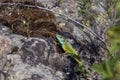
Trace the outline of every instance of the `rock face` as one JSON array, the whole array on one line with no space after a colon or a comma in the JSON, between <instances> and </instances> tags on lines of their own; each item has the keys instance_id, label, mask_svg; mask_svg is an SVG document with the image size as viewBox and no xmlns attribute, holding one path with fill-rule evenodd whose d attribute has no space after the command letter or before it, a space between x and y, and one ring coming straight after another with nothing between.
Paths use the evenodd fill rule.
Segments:
<instances>
[{"instance_id":1,"label":"rock face","mask_svg":"<svg viewBox=\"0 0 120 80\"><path fill-rule=\"evenodd\" d=\"M12 51L13 47L12 40L6 36L0 36L0 63L1 67L0 65L0 70L2 70L6 63L7 57L5 56L9 54L7 53L10 53Z\"/></svg>"},{"instance_id":2,"label":"rock face","mask_svg":"<svg viewBox=\"0 0 120 80\"><path fill-rule=\"evenodd\" d=\"M87 71L91 73L90 77L89 78L94 80L98 80L98 75L94 73L91 69L92 64L94 63L98 63L102 61L104 50L101 46L103 46L101 41L99 41L97 37L90 32L85 30L82 26L74 24L69 20L64 17L64 18L59 16L56 18L54 14L51 12L47 10L41 9L39 9L36 5L44 8L43 4L34 0L0 0L0 32L0 80L88 80L88 76L82 74L76 69L78 69L78 65L76 61L69 55L63 55L65 52L58 43L56 39L56 34L59 34L66 38L75 49L77 51L79 55L82 59L85 67ZM46 5L45 1L48 2L48 7L49 5L52 10L60 9L58 10L63 10L63 13L67 14L72 17L78 19L80 18L80 20L84 19L85 15L81 17L77 12L78 7L78 3L74 1L70 0L65 0L65 2L62 7L58 8L57 4L57 0L36 0L42 2ZM12 2L9 5L8 2Z\"/></svg>"},{"instance_id":3,"label":"rock face","mask_svg":"<svg viewBox=\"0 0 120 80\"><path fill-rule=\"evenodd\" d=\"M14 67L11 67L10 71L7 73L10 75L9 78L11 80L11 79L16 80L24 80L22 79L29 80L41 80L39 79L48 80L64 80L65 76L64 74L63 76L63 71L66 63L65 58L61 58L59 54L57 54L55 46L53 46L53 43L49 42L51 39L34 38L33 38L30 38L26 40L25 41L20 50L16 51L12 52L16 54L11 54L7 56L7 59L11 61L10 65L14 65ZM59 60L61 61L59 64Z\"/></svg>"},{"instance_id":4,"label":"rock face","mask_svg":"<svg viewBox=\"0 0 120 80\"><path fill-rule=\"evenodd\" d=\"M62 51L62 49L56 48L56 45L54 44L54 40L56 29L56 25L54 24L55 20L55 17L53 13L41 9L26 7L24 5L22 6L16 7L9 5L8 6L4 5L0 5L3 8L0 8L1 13L0 14L0 23L1 21L0 31L2 36L0 36L0 72L0 80L5 80L3 79L10 80L63 80L67 79L67 75L64 73L67 73L67 69L68 63L67 64L68 59L65 57L61 55ZM31 2L20 2L20 4L24 3L25 4L31 4ZM7 12L4 13L5 9L7 9ZM7 3L7 0L5 1L1 1ZM13 11L10 10L13 9ZM4 17L6 16L7 18ZM59 54L58 52L59 50Z\"/></svg>"}]
</instances>

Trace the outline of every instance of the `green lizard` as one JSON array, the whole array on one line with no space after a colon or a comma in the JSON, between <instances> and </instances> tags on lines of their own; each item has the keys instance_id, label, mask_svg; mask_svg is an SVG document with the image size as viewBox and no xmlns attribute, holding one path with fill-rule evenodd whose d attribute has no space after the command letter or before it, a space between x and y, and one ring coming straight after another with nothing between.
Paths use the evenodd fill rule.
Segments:
<instances>
[{"instance_id":1,"label":"green lizard","mask_svg":"<svg viewBox=\"0 0 120 80\"><path fill-rule=\"evenodd\" d=\"M83 65L82 61L79 57L79 56L76 51L70 44L63 36L57 34L56 37L60 45L63 49L65 52L65 53L69 54L76 60L80 67L81 66Z\"/></svg>"}]
</instances>

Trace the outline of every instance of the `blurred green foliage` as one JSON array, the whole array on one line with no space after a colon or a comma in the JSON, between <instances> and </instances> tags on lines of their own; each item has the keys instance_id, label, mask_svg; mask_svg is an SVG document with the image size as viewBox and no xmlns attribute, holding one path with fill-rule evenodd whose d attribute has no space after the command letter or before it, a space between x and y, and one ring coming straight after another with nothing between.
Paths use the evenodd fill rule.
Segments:
<instances>
[{"instance_id":1,"label":"blurred green foliage","mask_svg":"<svg viewBox=\"0 0 120 80\"><path fill-rule=\"evenodd\" d=\"M93 66L93 70L94 70L99 73L101 74L102 78L102 80L120 80L120 65L118 57L113 57L115 58L111 58L107 59L100 64L101 65L95 64Z\"/></svg>"},{"instance_id":2,"label":"blurred green foliage","mask_svg":"<svg viewBox=\"0 0 120 80\"><path fill-rule=\"evenodd\" d=\"M93 70L98 73L101 74L102 78L102 80L120 80L120 4L120 0L117 2L116 9L116 19L118 19L119 21L111 28L107 31L107 35L109 36L108 43L110 46L110 50L113 56L113 57L107 59L107 58L100 64L94 64L93 66Z\"/></svg>"},{"instance_id":3,"label":"blurred green foliage","mask_svg":"<svg viewBox=\"0 0 120 80\"><path fill-rule=\"evenodd\" d=\"M64 1L65 0L55 0L58 2L54 3L57 5L55 6L61 6Z\"/></svg>"},{"instance_id":4,"label":"blurred green foliage","mask_svg":"<svg viewBox=\"0 0 120 80\"><path fill-rule=\"evenodd\" d=\"M110 45L111 54L112 53L120 53L120 21L118 21L117 24L116 24L111 28L107 31L108 36L110 37L108 41L108 42ZM120 19L120 0L119 0L116 6L116 18L119 19Z\"/></svg>"},{"instance_id":5,"label":"blurred green foliage","mask_svg":"<svg viewBox=\"0 0 120 80\"><path fill-rule=\"evenodd\" d=\"M110 45L111 54L112 53L118 53L116 54L120 53L120 25L119 25L117 26L116 26L112 28L110 28L107 32L108 36L109 34L110 40L109 38L108 42Z\"/></svg>"},{"instance_id":6,"label":"blurred green foliage","mask_svg":"<svg viewBox=\"0 0 120 80\"><path fill-rule=\"evenodd\" d=\"M117 17L120 17L120 13L119 15L120 11L120 0L119 0L116 7L117 15Z\"/></svg>"}]
</instances>

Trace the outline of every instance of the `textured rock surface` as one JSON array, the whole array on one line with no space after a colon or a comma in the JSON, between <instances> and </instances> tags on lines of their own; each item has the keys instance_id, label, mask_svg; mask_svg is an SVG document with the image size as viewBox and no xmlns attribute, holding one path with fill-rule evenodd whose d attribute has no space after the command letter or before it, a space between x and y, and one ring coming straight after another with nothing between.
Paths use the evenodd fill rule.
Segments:
<instances>
[{"instance_id":1,"label":"textured rock surface","mask_svg":"<svg viewBox=\"0 0 120 80\"><path fill-rule=\"evenodd\" d=\"M11 30L7 27L1 24L0 25L0 35L9 35L11 32Z\"/></svg>"},{"instance_id":2,"label":"textured rock surface","mask_svg":"<svg viewBox=\"0 0 120 80\"><path fill-rule=\"evenodd\" d=\"M12 40L6 36L0 36L0 70L2 70L6 63L7 57L6 59L6 55L7 55L12 51L13 47Z\"/></svg>"},{"instance_id":3,"label":"textured rock surface","mask_svg":"<svg viewBox=\"0 0 120 80\"><path fill-rule=\"evenodd\" d=\"M40 79L45 80L64 80L66 78L65 73L66 72L65 68L67 64L67 59L59 54L58 53L56 48L51 38L46 39L38 38L29 38L27 39L21 36L17 35L10 35L10 38L13 40L14 44L11 44L11 42L9 38L4 36L2 37L4 38L0 37L1 41L5 40L6 41L8 41L2 45L1 50L1 54L0 56L3 58L0 58L0 60L5 60L4 61L4 64L3 61L1 62L1 66L0 67L3 67L4 69L5 74L8 75L7 80L40 80ZM15 46L12 52L12 54L7 54L10 53L12 49L11 46L12 45L14 45ZM4 75L4 78L2 72L1 74L1 80L3 76L4 79L5 77ZM3 54L6 57L2 57ZM4 67L2 66L3 64L5 65ZM22 42L19 40L23 40ZM7 48L6 46L7 43Z\"/></svg>"},{"instance_id":4,"label":"textured rock surface","mask_svg":"<svg viewBox=\"0 0 120 80\"><path fill-rule=\"evenodd\" d=\"M35 80L33 79L38 80L40 79L45 80L64 80L66 77L64 73L62 73L66 71L65 68L67 64L67 59L64 57L60 56L60 54L58 54L55 46L51 41L53 39L49 38L48 39L36 38L29 38L24 40L24 43L21 48L20 47L18 51L18 49L13 51L12 54L7 55L7 60L11 61L10 62L7 66L6 64L7 69L5 70L8 71L9 76L10 75L8 79L11 80ZM10 65L14 66L12 67L8 66Z\"/></svg>"},{"instance_id":5,"label":"textured rock surface","mask_svg":"<svg viewBox=\"0 0 120 80\"><path fill-rule=\"evenodd\" d=\"M1 19L0 32L2 36L0 36L0 76L0 80L5 80L3 79L10 80L63 80L67 78L65 73L67 73L67 70L65 69L67 65L67 61L68 59L64 57L60 54L58 53L62 53L62 51L58 52L55 44L53 42L55 41L51 38L49 38L50 31L53 31L55 28L56 27L54 23L55 19L54 15L51 12L49 17L49 12L47 12L44 10L40 11L36 9L31 9L36 11L32 12L32 14L30 9L27 10L26 8L27 11L21 10L22 12L22 18L21 15L17 14L19 11L15 10L11 15L6 14L9 17L6 19L4 19L4 15L2 12L1 15L2 15L0 18ZM22 22L23 21L27 21L27 19L26 18L30 17L31 22L32 21L34 20L34 23L32 23L29 25L31 28L32 34L28 35L27 31L23 28L27 25ZM34 36L30 38L25 37L26 36ZM41 37L41 35L46 35L45 37ZM16 15L18 15L18 17L13 17ZM33 15L34 12L37 15ZM39 23L42 26L38 26ZM48 34L48 38L44 38L47 36ZM3 11L4 11L2 8L0 9ZM13 33L17 33L18 34L13 34ZM27 14L31 13L30 14L30 15ZM6 34L7 37L5 37ZM42 38L37 38L40 37ZM46 14L46 18L45 16ZM13 47L14 45L14 49Z\"/></svg>"},{"instance_id":6,"label":"textured rock surface","mask_svg":"<svg viewBox=\"0 0 120 80\"><path fill-rule=\"evenodd\" d=\"M8 9L8 6L0 7L0 24L0 34L3 36L0 36L0 80L5 80L3 79L10 80L80 80L87 80L87 77L77 72L77 67L78 67L76 62L72 57L63 55L64 52L61 47L57 44L56 45L57 42L55 38L56 33L61 35L65 37L75 49L81 57L83 60L86 70L91 73L90 78L94 80L98 80L98 75L93 72L91 72L91 67L93 63L97 63L101 62L104 57L104 48L100 47L103 46L102 42L94 35L89 31L85 30L82 26L75 24L75 21L73 24L73 21L66 19L66 17L57 16L57 20L55 17L53 13L48 11L36 8L26 7L22 5L23 9L19 6L13 7L15 6L10 6ZM83 3L77 3L77 0L73 1L74 0L64 0L64 4L58 5L57 0L38 0L36 1L41 2L43 3L45 7L51 8L53 10L58 11L58 12L62 10L62 13L72 17L74 19L76 19L81 22L85 21L86 17L83 13L79 13L79 9ZM35 3L34 0L14 0L14 2L20 2L26 4L30 4L34 5L39 4L39 6L43 7L44 6L40 3ZM96 28L98 32L98 34L100 33L102 29L98 29L97 27L92 25L92 29ZM89 25L93 24L94 19L90 20L90 24ZM7 1L9 2L11 0L0 0L0 2ZM104 13L104 10L98 9L99 11ZM5 14L3 13L6 12Z\"/></svg>"},{"instance_id":7,"label":"textured rock surface","mask_svg":"<svg viewBox=\"0 0 120 80\"><path fill-rule=\"evenodd\" d=\"M23 63L23 61L20 56L21 55L16 55L18 54L14 55L8 55L8 59L11 60L11 64L14 64L14 68L13 66L8 73L10 75L8 79L11 80L24 80L22 79L27 80L42 80L40 79L45 80L64 80L64 76L62 72L58 70L57 71L53 70L54 69L50 67L43 64L39 63L35 66L32 66L26 63ZM14 61L15 60L17 61Z\"/></svg>"}]
</instances>

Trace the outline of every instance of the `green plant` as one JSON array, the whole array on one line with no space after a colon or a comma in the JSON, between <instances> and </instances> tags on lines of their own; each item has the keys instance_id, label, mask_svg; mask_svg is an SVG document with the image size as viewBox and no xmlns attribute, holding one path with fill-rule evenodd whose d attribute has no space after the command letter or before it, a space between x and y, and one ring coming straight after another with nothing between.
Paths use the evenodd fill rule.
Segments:
<instances>
[{"instance_id":1,"label":"green plant","mask_svg":"<svg viewBox=\"0 0 120 80\"><path fill-rule=\"evenodd\" d=\"M119 26L115 26L117 27L114 27L108 30L107 33L108 34L110 38L109 38L108 42L110 46L111 53L118 53L119 55L120 49L119 51L120 47L120 36L119 35L120 31L120 27Z\"/></svg>"},{"instance_id":2,"label":"green plant","mask_svg":"<svg viewBox=\"0 0 120 80\"><path fill-rule=\"evenodd\" d=\"M102 80L120 80L120 64L119 59L116 55L115 57L104 60L101 64L94 64L93 66L93 70L98 73L101 74L102 78Z\"/></svg>"},{"instance_id":3,"label":"green plant","mask_svg":"<svg viewBox=\"0 0 120 80\"><path fill-rule=\"evenodd\" d=\"M65 0L63 0L59 0L60 4L61 6L64 1Z\"/></svg>"},{"instance_id":4,"label":"green plant","mask_svg":"<svg viewBox=\"0 0 120 80\"><path fill-rule=\"evenodd\" d=\"M116 9L115 7L116 11L115 9L116 13L115 11L116 15L115 17L116 19L114 23L113 27L111 27L108 31L107 29L107 33L109 37L108 42L110 46L111 53L114 55L119 55L120 57L119 53L120 55L120 35L119 37L120 31L120 13L119 15L120 11L120 0L118 0L117 4L116 5ZM114 19L114 18L113 17L113 19Z\"/></svg>"},{"instance_id":5,"label":"green plant","mask_svg":"<svg viewBox=\"0 0 120 80\"><path fill-rule=\"evenodd\" d=\"M28 38L30 35L30 18L31 17L27 18L27 21L23 24L25 24L25 28Z\"/></svg>"},{"instance_id":6,"label":"green plant","mask_svg":"<svg viewBox=\"0 0 120 80\"><path fill-rule=\"evenodd\" d=\"M11 28L12 33L14 30L14 25L12 23Z\"/></svg>"}]
</instances>

